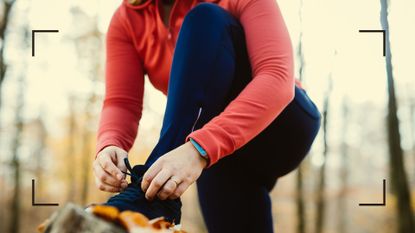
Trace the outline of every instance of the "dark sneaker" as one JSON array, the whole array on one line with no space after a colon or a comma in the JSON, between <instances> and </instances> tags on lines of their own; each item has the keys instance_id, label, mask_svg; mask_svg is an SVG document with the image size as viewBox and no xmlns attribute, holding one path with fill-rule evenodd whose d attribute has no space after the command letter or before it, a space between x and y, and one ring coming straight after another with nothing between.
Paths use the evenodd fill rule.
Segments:
<instances>
[{"instance_id":1,"label":"dark sneaker","mask_svg":"<svg viewBox=\"0 0 415 233\"><path fill-rule=\"evenodd\" d=\"M147 217L147 218L152 219L159 217L164 217L168 221L175 224L179 224L181 217L181 203L180 198L173 200L168 199L166 200L161 200L157 198L151 201L149 201L145 198L145 194L141 188L141 181L143 176L147 169L147 167L143 165L137 165L132 168L129 163L127 158L124 160L128 170L131 173L125 173L131 176L131 182L125 190L114 196L109 199L104 205L113 206L117 208L121 211L129 210L141 213Z\"/></svg>"}]
</instances>

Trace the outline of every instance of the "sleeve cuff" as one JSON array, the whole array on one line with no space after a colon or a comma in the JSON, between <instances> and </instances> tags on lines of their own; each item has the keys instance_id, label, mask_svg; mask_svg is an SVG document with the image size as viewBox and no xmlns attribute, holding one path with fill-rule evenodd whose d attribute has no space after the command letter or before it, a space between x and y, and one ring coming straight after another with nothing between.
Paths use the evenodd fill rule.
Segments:
<instances>
[{"instance_id":1,"label":"sleeve cuff","mask_svg":"<svg viewBox=\"0 0 415 233\"><path fill-rule=\"evenodd\" d=\"M110 138L112 139L107 139L99 140L97 144L96 145L95 160L98 155L105 147L110 146L116 146L125 150L122 143L116 139L114 138Z\"/></svg>"},{"instance_id":2,"label":"sleeve cuff","mask_svg":"<svg viewBox=\"0 0 415 233\"><path fill-rule=\"evenodd\" d=\"M217 134L214 134L214 133L204 129L199 129L189 134L186 138L186 142L190 140L191 139L197 143L206 153L208 158L209 158L209 163L207 167L208 168L215 164L222 156L223 158L223 154L229 154L231 153L226 153L221 147L220 143L218 143L218 139L219 141L221 140L226 141L226 140L222 138L218 138Z\"/></svg>"}]
</instances>

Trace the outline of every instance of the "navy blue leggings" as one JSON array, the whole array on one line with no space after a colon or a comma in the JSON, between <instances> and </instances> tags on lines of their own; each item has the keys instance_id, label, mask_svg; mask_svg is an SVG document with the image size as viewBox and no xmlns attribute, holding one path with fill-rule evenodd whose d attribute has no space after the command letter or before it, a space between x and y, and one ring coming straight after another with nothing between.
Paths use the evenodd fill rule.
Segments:
<instances>
[{"instance_id":1,"label":"navy blue leggings","mask_svg":"<svg viewBox=\"0 0 415 233\"><path fill-rule=\"evenodd\" d=\"M295 169L307 154L320 126L320 113L302 89L296 87L294 99L278 117L263 131L246 145L203 172L197 183L200 204L205 222L210 233L249 232L273 232L271 205L269 192L274 186L278 178ZM198 129L214 117L220 114L230 101L236 97L252 78L251 69L247 53L243 29L238 21L222 8L213 4L202 3L191 10L185 18L178 39L174 54L169 83L167 105L159 141L145 164L149 166L164 154L183 144L186 137L193 128ZM201 115L194 126L200 110Z\"/></svg>"}]
</instances>

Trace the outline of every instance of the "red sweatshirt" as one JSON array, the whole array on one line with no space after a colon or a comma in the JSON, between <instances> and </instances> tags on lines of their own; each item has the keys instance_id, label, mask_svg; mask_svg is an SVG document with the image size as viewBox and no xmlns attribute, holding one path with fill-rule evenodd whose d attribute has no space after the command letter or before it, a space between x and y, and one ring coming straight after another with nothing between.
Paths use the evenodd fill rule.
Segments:
<instances>
[{"instance_id":1,"label":"red sweatshirt","mask_svg":"<svg viewBox=\"0 0 415 233\"><path fill-rule=\"evenodd\" d=\"M142 114L144 81L144 74L148 74L149 79L154 87L166 94L173 53L178 34L185 15L193 7L200 2L214 2L226 9L240 21L245 31L247 47L253 73L253 79L237 97L226 108L221 114L214 118L200 129L193 132L186 139L192 138L205 149L210 159L210 165L241 147L257 135L269 125L293 99L294 93L293 58L291 41L279 8L275 0L177 0L172 9L168 26L164 25L161 16L162 7L158 0L148 0L139 5L132 5L125 0L113 15L107 34L106 91L97 138L97 153L108 145L114 145L129 151L133 144L137 134L138 126Z\"/></svg>"}]
</instances>

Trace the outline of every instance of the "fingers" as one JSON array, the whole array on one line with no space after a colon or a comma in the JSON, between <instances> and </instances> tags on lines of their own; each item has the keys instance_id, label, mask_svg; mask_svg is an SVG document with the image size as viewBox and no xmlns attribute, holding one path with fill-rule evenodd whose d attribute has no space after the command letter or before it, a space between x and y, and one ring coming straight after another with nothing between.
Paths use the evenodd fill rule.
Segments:
<instances>
[{"instance_id":1,"label":"fingers","mask_svg":"<svg viewBox=\"0 0 415 233\"><path fill-rule=\"evenodd\" d=\"M94 166L94 171L96 178L102 182L103 183L105 183L115 187L120 187L122 182L121 181L116 179L108 173L105 171L99 166Z\"/></svg>"},{"instance_id":2,"label":"fingers","mask_svg":"<svg viewBox=\"0 0 415 233\"><path fill-rule=\"evenodd\" d=\"M121 171L115 164L121 164L120 159L123 163L123 158L127 156L127 152L114 146L111 146L106 148L102 151L98 155L96 159L93 164L93 168L95 176L96 185L100 190L110 192L119 192L128 186L125 176Z\"/></svg>"},{"instance_id":3,"label":"fingers","mask_svg":"<svg viewBox=\"0 0 415 233\"><path fill-rule=\"evenodd\" d=\"M171 176L172 175L171 171L167 169L164 169L160 171L152 180L147 190L145 195L148 200L152 200L166 182Z\"/></svg>"},{"instance_id":4,"label":"fingers","mask_svg":"<svg viewBox=\"0 0 415 233\"><path fill-rule=\"evenodd\" d=\"M108 174L98 166L94 166L95 178L96 187L102 191L111 192L117 192L121 191L121 187L120 186L119 181L116 180ZM110 182L116 182L111 184Z\"/></svg>"},{"instance_id":5,"label":"fingers","mask_svg":"<svg viewBox=\"0 0 415 233\"><path fill-rule=\"evenodd\" d=\"M156 161L146 172L143 177L141 184L141 187L144 192L146 192L151 183L154 178L160 171L162 167L162 165L158 162L160 161Z\"/></svg>"},{"instance_id":6,"label":"fingers","mask_svg":"<svg viewBox=\"0 0 415 233\"><path fill-rule=\"evenodd\" d=\"M93 167L94 172L95 176L95 181L96 185L100 190L110 192L120 192L120 191L128 186L127 181L125 180L120 181L116 179L108 173L102 169L102 168L97 162Z\"/></svg>"},{"instance_id":7,"label":"fingers","mask_svg":"<svg viewBox=\"0 0 415 233\"><path fill-rule=\"evenodd\" d=\"M115 177L120 181L124 179L124 175L121 171L114 163L110 157L111 156L100 156L97 160L101 167L108 173Z\"/></svg>"},{"instance_id":8,"label":"fingers","mask_svg":"<svg viewBox=\"0 0 415 233\"><path fill-rule=\"evenodd\" d=\"M171 178L166 181L166 182L162 187L160 191L159 191L157 195L159 199L164 200L168 198L176 189L178 185L172 178Z\"/></svg>"},{"instance_id":9,"label":"fingers","mask_svg":"<svg viewBox=\"0 0 415 233\"><path fill-rule=\"evenodd\" d=\"M144 175L141 183L141 187L145 194L146 199L151 200L157 195L159 199L163 200L167 198L174 199L182 195L189 185L196 181L202 172L204 167L204 163L201 163L201 159L196 149L190 144L185 144L169 152L158 159L148 170Z\"/></svg>"},{"instance_id":10,"label":"fingers","mask_svg":"<svg viewBox=\"0 0 415 233\"><path fill-rule=\"evenodd\" d=\"M97 188L101 190L102 191L111 192L115 193L116 192L120 192L121 190L121 188L112 186L104 183L99 180L99 178L95 177L95 181Z\"/></svg>"},{"instance_id":11,"label":"fingers","mask_svg":"<svg viewBox=\"0 0 415 233\"><path fill-rule=\"evenodd\" d=\"M172 200L175 199L179 198L185 191L188 188L190 184L185 181L181 183L180 183L175 190L168 198Z\"/></svg>"}]
</instances>

